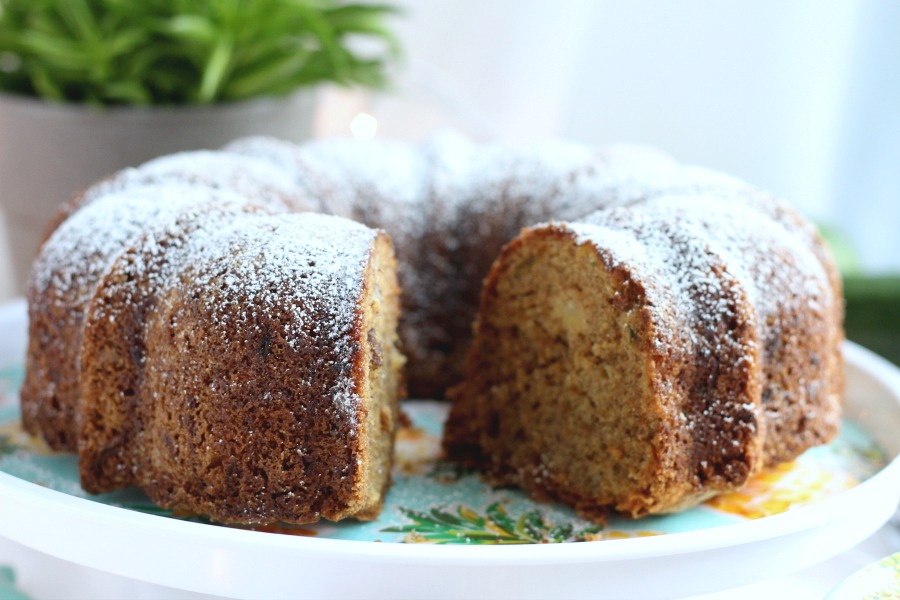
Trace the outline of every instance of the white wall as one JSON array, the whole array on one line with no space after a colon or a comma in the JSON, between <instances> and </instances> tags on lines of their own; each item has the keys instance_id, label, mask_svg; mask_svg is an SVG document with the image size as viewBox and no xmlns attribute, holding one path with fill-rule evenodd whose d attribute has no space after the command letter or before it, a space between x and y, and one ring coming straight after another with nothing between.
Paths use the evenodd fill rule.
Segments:
<instances>
[{"instance_id":1,"label":"white wall","mask_svg":"<svg viewBox=\"0 0 900 600\"><path fill-rule=\"evenodd\" d=\"M384 135L412 139L442 127L455 127L478 139L527 139L561 137L597 144L612 141L638 141L660 146L681 160L721 169L776 192L816 220L844 226L871 269L900 270L900 243L894 229L900 218L900 2L889 0L748 0L724 2L720 0L490 0L406 0L407 16L399 24L408 59L395 95L377 97L372 104Z\"/></svg>"}]
</instances>

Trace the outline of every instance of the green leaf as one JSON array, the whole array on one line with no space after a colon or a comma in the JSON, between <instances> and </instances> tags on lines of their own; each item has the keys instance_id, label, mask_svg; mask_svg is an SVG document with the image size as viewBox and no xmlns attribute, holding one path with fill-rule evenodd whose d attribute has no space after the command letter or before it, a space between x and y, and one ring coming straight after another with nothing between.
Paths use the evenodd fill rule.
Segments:
<instances>
[{"instance_id":1,"label":"green leaf","mask_svg":"<svg viewBox=\"0 0 900 600\"><path fill-rule=\"evenodd\" d=\"M59 12L61 17L75 37L91 43L99 41L101 36L99 34L93 13L85 0L68 0L59 3Z\"/></svg>"},{"instance_id":2,"label":"green leaf","mask_svg":"<svg viewBox=\"0 0 900 600\"><path fill-rule=\"evenodd\" d=\"M34 87L42 97L52 100L61 102L66 99L66 95L55 80L48 73L46 69L42 68L33 68L31 80Z\"/></svg>"},{"instance_id":3,"label":"green leaf","mask_svg":"<svg viewBox=\"0 0 900 600\"><path fill-rule=\"evenodd\" d=\"M327 81L348 85L384 86L389 65L399 54L397 40L388 27L388 20L400 12L386 4L341 4L334 0L141 0L0 0L0 53L13 53L21 59L17 75L0 72L0 89L37 95L56 100L110 104L147 103L219 102L261 96L286 94L297 88ZM377 42L365 56L355 54L351 38L359 37Z\"/></svg>"},{"instance_id":4,"label":"green leaf","mask_svg":"<svg viewBox=\"0 0 900 600\"><path fill-rule=\"evenodd\" d=\"M588 535L594 535L599 533L603 530L603 526L598 524L598 525L588 527L579 531L578 533L573 536L577 541L584 541Z\"/></svg>"},{"instance_id":5,"label":"green leaf","mask_svg":"<svg viewBox=\"0 0 900 600\"><path fill-rule=\"evenodd\" d=\"M391 526L383 528L379 531L385 532L400 533L408 533L413 531L417 531L417 527L414 525L405 525L399 526Z\"/></svg>"},{"instance_id":6,"label":"green leaf","mask_svg":"<svg viewBox=\"0 0 900 600\"><path fill-rule=\"evenodd\" d=\"M219 32L209 20L198 15L176 15L171 18L165 20L156 31L180 41L208 46L214 43Z\"/></svg>"},{"instance_id":7,"label":"green leaf","mask_svg":"<svg viewBox=\"0 0 900 600\"><path fill-rule=\"evenodd\" d=\"M114 33L107 41L106 50L107 54L112 57L131 54L137 48L143 44L147 43L147 34L139 29L124 29Z\"/></svg>"},{"instance_id":8,"label":"green leaf","mask_svg":"<svg viewBox=\"0 0 900 600\"><path fill-rule=\"evenodd\" d=\"M152 97L146 88L140 82L134 81L124 81L120 82L115 82L105 87L106 96L124 103L138 105L144 105L152 103Z\"/></svg>"},{"instance_id":9,"label":"green leaf","mask_svg":"<svg viewBox=\"0 0 900 600\"><path fill-rule=\"evenodd\" d=\"M511 534L516 530L516 524L514 520L509 518L500 502L495 502L486 509L486 514L489 519L500 528Z\"/></svg>"},{"instance_id":10,"label":"green leaf","mask_svg":"<svg viewBox=\"0 0 900 600\"><path fill-rule=\"evenodd\" d=\"M485 516L481 516L468 506L458 505L455 512L438 507L432 508L428 513L402 507L399 511L414 522L405 524L388 526L380 531L407 534L415 533L416 541L426 541L440 544L459 543L482 544L510 544L582 542L603 529L602 525L593 525L577 531L572 523L551 524L545 520L540 510L535 509L524 512L512 518L500 502L495 502L485 509Z\"/></svg>"},{"instance_id":11,"label":"green leaf","mask_svg":"<svg viewBox=\"0 0 900 600\"><path fill-rule=\"evenodd\" d=\"M540 514L536 509L522 514L519 518L516 525L516 531L524 537L528 537L536 542L542 541L544 537L544 532L545 526L542 518Z\"/></svg>"},{"instance_id":12,"label":"green leaf","mask_svg":"<svg viewBox=\"0 0 900 600\"><path fill-rule=\"evenodd\" d=\"M198 96L198 100L203 103L209 103L216 99L221 88L226 78L233 51L231 39L226 38L220 38L215 46L203 72Z\"/></svg>"},{"instance_id":13,"label":"green leaf","mask_svg":"<svg viewBox=\"0 0 900 600\"><path fill-rule=\"evenodd\" d=\"M572 536L574 528L571 523L564 523L554 527L548 531L547 536L551 541L557 542L566 540Z\"/></svg>"},{"instance_id":14,"label":"green leaf","mask_svg":"<svg viewBox=\"0 0 900 600\"><path fill-rule=\"evenodd\" d=\"M458 514L468 523L480 528L485 525L485 519L466 506L460 505L457 510Z\"/></svg>"},{"instance_id":15,"label":"green leaf","mask_svg":"<svg viewBox=\"0 0 900 600\"><path fill-rule=\"evenodd\" d=\"M383 23L383 17L390 15L398 15L402 12L390 5L367 5L353 4L340 6L327 12L330 21L336 29L343 33L369 34L387 43L392 55L397 56L401 53L399 41Z\"/></svg>"},{"instance_id":16,"label":"green leaf","mask_svg":"<svg viewBox=\"0 0 900 600\"><path fill-rule=\"evenodd\" d=\"M455 526L461 526L465 524L464 520L450 513L441 510L437 508L433 508L431 511L432 516L439 522Z\"/></svg>"},{"instance_id":17,"label":"green leaf","mask_svg":"<svg viewBox=\"0 0 900 600\"><path fill-rule=\"evenodd\" d=\"M227 86L223 92L224 97L230 100L242 99L265 94L267 90L279 90L282 83L293 78L303 71L304 66L309 62L308 56L300 53L286 55L274 60L254 71L249 72L243 76L234 78Z\"/></svg>"},{"instance_id":18,"label":"green leaf","mask_svg":"<svg viewBox=\"0 0 900 600\"><path fill-rule=\"evenodd\" d=\"M46 33L34 30L23 32L20 37L18 43L26 59L35 62L42 62L33 67L34 71L41 70L49 74L54 69L72 70L83 69L90 66L90 61L83 51L82 47L74 41L55 37ZM39 61L35 60L35 55L41 56Z\"/></svg>"}]
</instances>

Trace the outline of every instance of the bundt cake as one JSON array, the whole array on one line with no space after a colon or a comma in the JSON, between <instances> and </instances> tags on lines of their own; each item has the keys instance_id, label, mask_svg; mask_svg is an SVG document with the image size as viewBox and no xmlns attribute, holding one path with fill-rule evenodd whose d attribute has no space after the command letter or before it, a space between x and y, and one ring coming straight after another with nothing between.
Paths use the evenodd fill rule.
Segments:
<instances>
[{"instance_id":1,"label":"bundt cake","mask_svg":"<svg viewBox=\"0 0 900 600\"><path fill-rule=\"evenodd\" d=\"M406 354L405 383L412 397L439 397L449 388L453 403L444 442L449 457L482 469L499 483L519 485L540 497L562 500L593 517L610 508L637 515L676 510L743 483L750 474L833 437L838 427L842 384L840 279L814 228L767 194L731 177L679 164L651 149L621 146L598 150L557 142L536 147L476 146L451 135L416 144L330 140L298 145L262 138L239 139L222 150L175 154L114 175L67 201L52 222L29 284L30 341L22 400L24 425L56 448L78 452L83 486L92 493L136 483L160 504L226 521L261 522L373 517L384 495Z\"/></svg>"}]
</instances>

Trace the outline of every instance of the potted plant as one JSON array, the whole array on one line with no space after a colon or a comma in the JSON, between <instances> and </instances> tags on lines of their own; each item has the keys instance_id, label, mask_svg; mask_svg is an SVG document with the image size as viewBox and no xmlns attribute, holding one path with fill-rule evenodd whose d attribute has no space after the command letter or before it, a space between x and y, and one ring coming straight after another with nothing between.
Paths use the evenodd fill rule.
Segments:
<instances>
[{"instance_id":1,"label":"potted plant","mask_svg":"<svg viewBox=\"0 0 900 600\"><path fill-rule=\"evenodd\" d=\"M329 0L101 0L0 0L0 191L18 284L23 280L43 228L54 208L69 195L112 171L173 151L217 147L241 135L259 134L299 140L311 135L315 86L324 82L375 88L386 84L389 65L398 52L395 39L385 24L396 9L384 4L346 4Z\"/></svg>"}]
</instances>

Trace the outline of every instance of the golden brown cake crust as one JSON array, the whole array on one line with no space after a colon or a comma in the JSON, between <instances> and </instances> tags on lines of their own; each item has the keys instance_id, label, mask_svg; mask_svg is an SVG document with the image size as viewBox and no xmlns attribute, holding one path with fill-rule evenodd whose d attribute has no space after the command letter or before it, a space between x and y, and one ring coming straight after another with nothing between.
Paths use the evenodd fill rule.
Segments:
<instances>
[{"instance_id":1,"label":"golden brown cake crust","mask_svg":"<svg viewBox=\"0 0 900 600\"><path fill-rule=\"evenodd\" d=\"M148 399L142 431L145 457L136 474L139 483L161 506L186 507L224 521L254 522L270 520L312 522L321 516L334 519L354 513L359 472L356 458L361 455L358 407L350 399L359 392L361 333L356 327L340 346L333 337L317 335L317 322L330 320L328 305L317 305L320 295L268 295L264 305L248 286L227 290L229 280L251 275L231 255L241 250L227 241L221 247L221 260L195 263L183 271L148 320L143 392ZM286 323L301 327L294 338L286 335ZM296 310L310 318L299 324L291 313ZM344 387L332 398L327 391ZM322 361L329 369L315 368ZM291 306L296 298L305 304ZM198 372L195 363L207 365Z\"/></svg>"},{"instance_id":2,"label":"golden brown cake crust","mask_svg":"<svg viewBox=\"0 0 900 600\"><path fill-rule=\"evenodd\" d=\"M70 392L65 408L76 418L25 422L47 437L58 427L72 450L78 450L83 487L96 493L135 483L161 506L226 522L259 523L278 521L307 524L321 519L374 518L380 510L389 478L402 360L394 337L400 307L393 252L388 235L350 221L316 214L272 215L229 192L174 187L102 197L67 220L51 238L51 247L63 252L97 219L127 217L142 227L123 228L121 237L84 250L97 267L77 273L79 286L60 285L70 296L46 295L56 281L70 282L58 268L36 275L33 289L46 291L32 307L40 313L44 306L64 308L72 294L79 293L78 313L61 313L77 336L64 340L77 361L35 350L34 360L61 361ZM25 393L23 407L52 405ZM41 373L30 365L29 381L36 382Z\"/></svg>"},{"instance_id":3,"label":"golden brown cake crust","mask_svg":"<svg viewBox=\"0 0 900 600\"><path fill-rule=\"evenodd\" d=\"M139 236L145 223L181 203L183 190L148 187L128 194L106 196L103 211L76 213L56 230L51 243L45 244L34 265L27 291L29 310L29 344L26 360L26 374L20 394L24 426L33 433L40 433L53 449L76 451L80 423L81 373L81 352L84 321L97 285L111 260L133 239ZM207 192L199 190L195 193L201 196Z\"/></svg>"},{"instance_id":4,"label":"golden brown cake crust","mask_svg":"<svg viewBox=\"0 0 900 600\"><path fill-rule=\"evenodd\" d=\"M139 459L134 480L160 505L195 512L226 522L312 522L321 519L370 518L378 512L389 477L389 459L376 478L364 466L374 459L372 444L391 447L396 419L386 419L383 430L373 431L367 412L378 409L367 395L369 325L363 318L362 307L371 291L363 283L376 245L390 244L385 236L349 222L316 215L265 217L211 235L201 252L196 249L168 285L144 324L147 352L142 375L144 404L137 442ZM386 409L396 413L396 388ZM395 290L385 298L385 302L397 302Z\"/></svg>"},{"instance_id":5,"label":"golden brown cake crust","mask_svg":"<svg viewBox=\"0 0 900 600\"><path fill-rule=\"evenodd\" d=\"M81 482L84 489L92 493L106 492L134 483L142 452L136 441L143 429L144 367L147 357L146 329L149 315L153 314L163 290L183 262L189 259L190 245L185 243L186 238L204 228L225 227L236 218L253 214L266 214L264 210L230 194L213 191L198 194L190 190L193 199L165 216L145 223L137 239L112 260L97 284L84 319L81 354L81 398L79 411L81 419L77 433Z\"/></svg>"}]
</instances>

